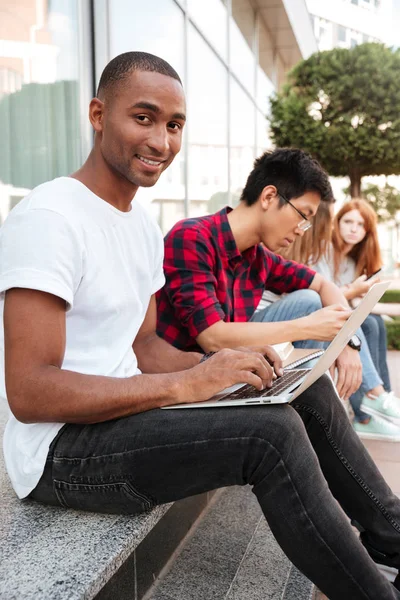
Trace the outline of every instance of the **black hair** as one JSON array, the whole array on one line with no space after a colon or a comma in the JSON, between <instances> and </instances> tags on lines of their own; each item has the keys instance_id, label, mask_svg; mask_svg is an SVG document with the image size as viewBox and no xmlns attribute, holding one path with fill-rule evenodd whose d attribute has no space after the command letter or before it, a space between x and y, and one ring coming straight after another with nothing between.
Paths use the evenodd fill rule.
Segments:
<instances>
[{"instance_id":1,"label":"black hair","mask_svg":"<svg viewBox=\"0 0 400 600\"><path fill-rule=\"evenodd\" d=\"M313 157L300 149L288 148L280 148L272 151L268 151L255 160L253 169L248 178L240 199L250 206L258 200L264 188L270 184L277 188L278 194L282 194L287 200L298 198L308 192L315 192L319 194L322 201L332 201L333 194L327 173ZM279 207L285 203L283 199L279 197Z\"/></svg>"},{"instance_id":2,"label":"black hair","mask_svg":"<svg viewBox=\"0 0 400 600\"><path fill-rule=\"evenodd\" d=\"M116 83L118 84L124 81L133 71L141 71L156 72L174 78L182 84L180 77L170 64L161 58L146 52L132 51L118 55L107 64L102 73L96 93L98 98Z\"/></svg>"}]
</instances>

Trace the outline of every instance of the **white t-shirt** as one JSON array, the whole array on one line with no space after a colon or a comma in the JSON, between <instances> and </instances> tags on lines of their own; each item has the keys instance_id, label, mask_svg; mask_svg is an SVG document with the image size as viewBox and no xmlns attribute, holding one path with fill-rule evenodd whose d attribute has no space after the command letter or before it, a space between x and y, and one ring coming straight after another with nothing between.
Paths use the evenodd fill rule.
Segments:
<instances>
[{"instance_id":1,"label":"white t-shirt","mask_svg":"<svg viewBox=\"0 0 400 600\"><path fill-rule=\"evenodd\" d=\"M122 212L97 196L76 179L61 177L37 187L13 209L0 231L0 316L3 323L4 291L14 287L34 289L54 294L67 302L66 323L66 348L62 368L81 373L124 378L140 373L132 344L143 321L152 295L164 285L163 264L163 239L159 227L137 202L133 202L129 212ZM50 443L64 424L60 423L22 424L11 413L4 432L3 447L6 467L15 491L20 498L27 496L36 486L43 472ZM0 395L6 398L4 375L4 329L0 326Z\"/></svg>"}]
</instances>

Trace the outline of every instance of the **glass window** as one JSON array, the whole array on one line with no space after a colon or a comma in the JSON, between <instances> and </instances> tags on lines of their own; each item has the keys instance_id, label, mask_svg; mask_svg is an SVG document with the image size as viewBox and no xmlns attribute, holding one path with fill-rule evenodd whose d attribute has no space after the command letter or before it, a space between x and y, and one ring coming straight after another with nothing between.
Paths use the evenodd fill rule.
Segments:
<instances>
[{"instance_id":1,"label":"glass window","mask_svg":"<svg viewBox=\"0 0 400 600\"><path fill-rule=\"evenodd\" d=\"M258 107L267 114L270 109L269 99L272 94L275 90L273 83L265 73L263 69L259 65L257 68L257 95L256 99Z\"/></svg>"},{"instance_id":2,"label":"glass window","mask_svg":"<svg viewBox=\"0 0 400 600\"><path fill-rule=\"evenodd\" d=\"M234 79L231 79L231 102L230 125L231 158L230 163L231 185L230 184L232 203L233 205L237 203L242 189L253 166L255 155L255 109L254 105L247 95Z\"/></svg>"},{"instance_id":3,"label":"glass window","mask_svg":"<svg viewBox=\"0 0 400 600\"><path fill-rule=\"evenodd\" d=\"M319 18L314 15L310 14L310 18L312 27L315 35L317 35L318 28L318 24Z\"/></svg>"},{"instance_id":4,"label":"glass window","mask_svg":"<svg viewBox=\"0 0 400 600\"><path fill-rule=\"evenodd\" d=\"M183 13L173 0L152 0L146 3L141 0L118 0L118 2L110 2L109 7L110 15L109 19L110 27L110 52L111 58L121 53L134 50L148 52L161 57L170 63L176 70L182 79L184 75L184 17Z\"/></svg>"},{"instance_id":5,"label":"glass window","mask_svg":"<svg viewBox=\"0 0 400 600\"><path fill-rule=\"evenodd\" d=\"M184 13L173 0L153 0L147 3L140 0L119 0L109 4L110 18L110 49L111 57L127 51L137 50L151 53L161 57L169 62L176 70L184 82L184 61L185 57L184 46ZM162 230L166 233L176 221L184 217L185 177L185 154L183 148L169 167L161 176L156 186L147 188L141 188L136 196L137 200L144 206L157 218Z\"/></svg>"},{"instance_id":6,"label":"glass window","mask_svg":"<svg viewBox=\"0 0 400 600\"><path fill-rule=\"evenodd\" d=\"M0 11L0 129L1 133L0 156L0 222L4 220L10 210L30 189L47 180L74 172L81 164L79 96L79 71L78 0L53 0L49 1L25 0L25 2L7 3L7 10Z\"/></svg>"},{"instance_id":7,"label":"glass window","mask_svg":"<svg viewBox=\"0 0 400 600\"><path fill-rule=\"evenodd\" d=\"M187 4L189 15L196 25L221 56L225 60L227 56L227 12L224 0L187 0Z\"/></svg>"},{"instance_id":8,"label":"glass window","mask_svg":"<svg viewBox=\"0 0 400 600\"><path fill-rule=\"evenodd\" d=\"M269 133L269 124L265 114L257 110L256 113L256 123L257 127L256 132L256 155L259 156L266 150L272 148L273 146Z\"/></svg>"},{"instance_id":9,"label":"glass window","mask_svg":"<svg viewBox=\"0 0 400 600\"><path fill-rule=\"evenodd\" d=\"M188 182L189 209L191 217L216 211L227 204L228 192L227 109L227 69L208 46L193 27L189 25L188 40L188 79L189 114L188 129L189 159ZM201 73L207 73L207 85L201 75Z\"/></svg>"},{"instance_id":10,"label":"glass window","mask_svg":"<svg viewBox=\"0 0 400 600\"><path fill-rule=\"evenodd\" d=\"M254 92L255 72L255 57L253 51L253 44L255 33L255 21L254 12L250 4L247 1L244 8L243 3L237 8L234 2L232 6L232 13L233 17L230 27L230 61L232 70L241 82L253 96Z\"/></svg>"},{"instance_id":11,"label":"glass window","mask_svg":"<svg viewBox=\"0 0 400 600\"><path fill-rule=\"evenodd\" d=\"M346 29L344 26L340 25L338 25L338 40L342 42L345 42L346 40Z\"/></svg>"}]
</instances>

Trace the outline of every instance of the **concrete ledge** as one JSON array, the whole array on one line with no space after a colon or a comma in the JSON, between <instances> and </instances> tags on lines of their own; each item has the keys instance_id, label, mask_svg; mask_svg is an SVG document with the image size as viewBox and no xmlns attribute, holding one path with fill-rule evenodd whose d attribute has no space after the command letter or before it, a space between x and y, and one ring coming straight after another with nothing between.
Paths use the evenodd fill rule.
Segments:
<instances>
[{"instance_id":1,"label":"concrete ledge","mask_svg":"<svg viewBox=\"0 0 400 600\"><path fill-rule=\"evenodd\" d=\"M3 475L1 483L0 503L1 507L0 527L1 531L0 562L0 598L6 600L38 599L45 600L87 600L93 598L104 586L167 511L171 505L157 507L148 513L133 517L92 514L43 506L32 501L18 501Z\"/></svg>"},{"instance_id":2,"label":"concrete ledge","mask_svg":"<svg viewBox=\"0 0 400 600\"><path fill-rule=\"evenodd\" d=\"M5 471L4 462L0 458L0 600L89 600L95 597L114 576L113 585L119 584L119 575L115 576L123 564L131 565L137 561L135 572L126 567L124 580L130 591L129 599L138 599L137 591L144 593L176 547L208 502L210 495L204 494L176 503L155 507L152 511L134 517L96 514L45 506L30 500L21 501L16 497ZM159 529L163 544L158 544L155 536L150 537L146 544L141 545L160 520L170 511L173 506L172 518ZM0 405L0 440L3 432L5 417L4 407ZM152 555L154 562L147 563ZM101 598L107 598L106 590Z\"/></svg>"},{"instance_id":3,"label":"concrete ledge","mask_svg":"<svg viewBox=\"0 0 400 600\"><path fill-rule=\"evenodd\" d=\"M174 559L174 553L185 538L198 518L203 512L215 492L210 492L181 500L174 503L149 533L95 598L97 600L141 600L152 586L162 570L171 558Z\"/></svg>"}]
</instances>

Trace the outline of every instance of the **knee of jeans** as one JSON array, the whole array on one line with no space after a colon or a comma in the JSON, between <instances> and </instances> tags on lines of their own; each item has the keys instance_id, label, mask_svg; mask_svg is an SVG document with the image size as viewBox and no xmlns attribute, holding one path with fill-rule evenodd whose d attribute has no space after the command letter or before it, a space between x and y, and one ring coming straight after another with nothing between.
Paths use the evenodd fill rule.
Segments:
<instances>
[{"instance_id":1,"label":"knee of jeans","mask_svg":"<svg viewBox=\"0 0 400 600\"><path fill-rule=\"evenodd\" d=\"M369 316L368 316L363 323L361 327L366 337L374 337L374 339L377 339L379 335L379 326L377 322L373 317Z\"/></svg>"},{"instance_id":2,"label":"knee of jeans","mask_svg":"<svg viewBox=\"0 0 400 600\"><path fill-rule=\"evenodd\" d=\"M297 405L306 405L315 410L322 418L325 422L329 423L332 419L336 419L340 415L345 415L344 409L342 404L334 387L332 380L328 375L324 374L298 398L293 403Z\"/></svg>"},{"instance_id":3,"label":"knee of jeans","mask_svg":"<svg viewBox=\"0 0 400 600\"><path fill-rule=\"evenodd\" d=\"M260 440L272 445L280 454L285 452L290 448L298 444L301 438L306 435L303 423L296 411L289 405L273 405L261 409L264 413L259 415L261 418L254 421L253 432L254 437Z\"/></svg>"},{"instance_id":4,"label":"knee of jeans","mask_svg":"<svg viewBox=\"0 0 400 600\"><path fill-rule=\"evenodd\" d=\"M385 323L381 315L371 315L377 325L378 330L380 335L381 335L386 332L386 328Z\"/></svg>"},{"instance_id":5,"label":"knee of jeans","mask_svg":"<svg viewBox=\"0 0 400 600\"><path fill-rule=\"evenodd\" d=\"M305 290L299 290L294 293L296 297L296 301L304 305L304 309L310 314L322 308L322 304L320 295L314 290L307 289Z\"/></svg>"}]
</instances>

